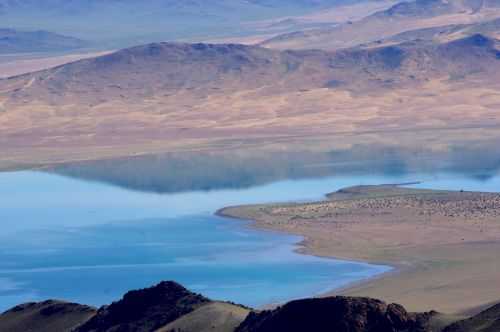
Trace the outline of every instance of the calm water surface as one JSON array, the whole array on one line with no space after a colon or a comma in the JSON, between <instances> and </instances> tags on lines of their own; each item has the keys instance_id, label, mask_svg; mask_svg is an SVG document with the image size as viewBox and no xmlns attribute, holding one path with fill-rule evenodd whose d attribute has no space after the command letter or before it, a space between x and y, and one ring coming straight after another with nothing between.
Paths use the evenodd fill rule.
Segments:
<instances>
[{"instance_id":1,"label":"calm water surface","mask_svg":"<svg viewBox=\"0 0 500 332\"><path fill-rule=\"evenodd\" d=\"M328 177L314 180L282 181L241 190L224 190L161 194L129 190L121 187L38 172L0 173L0 307L0 311L22 302L56 298L96 305L108 303L131 289L149 286L162 280L176 280L193 290L213 298L232 301L255 306L316 294L385 272L389 267L313 257L294 253L299 237L255 230L248 227L248 223L220 218L213 215L214 211L225 206L240 204L319 199L324 194L350 185L422 181L417 187L494 191L500 191L500 176L476 177L442 173L430 175L412 174L349 176Z\"/></svg>"}]
</instances>

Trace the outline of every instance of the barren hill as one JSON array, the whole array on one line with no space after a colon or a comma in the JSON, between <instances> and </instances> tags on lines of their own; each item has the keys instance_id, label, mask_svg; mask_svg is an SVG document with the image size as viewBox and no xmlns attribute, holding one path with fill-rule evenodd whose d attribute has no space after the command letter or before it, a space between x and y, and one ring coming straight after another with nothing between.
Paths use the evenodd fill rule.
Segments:
<instances>
[{"instance_id":1,"label":"barren hill","mask_svg":"<svg viewBox=\"0 0 500 332\"><path fill-rule=\"evenodd\" d=\"M96 309L83 305L58 301L46 301L38 303L28 303L17 306L1 314L0 315L0 331L19 332L33 331L40 332L70 331L96 314Z\"/></svg>"},{"instance_id":2,"label":"barren hill","mask_svg":"<svg viewBox=\"0 0 500 332\"><path fill-rule=\"evenodd\" d=\"M499 41L477 33L468 37L447 42L417 41L366 49L356 48L332 52L317 50L287 51L272 50L260 47L229 44L191 44L157 43L122 50L112 54L79 61L35 73L0 80L0 140L7 142L3 158L34 157L33 152L56 147L62 152L66 148L72 151L65 156L87 149L105 146L112 148L114 156L126 154L134 147L148 145L165 151L214 145L222 140L244 140L265 138L272 143L273 137L308 136L354 133L470 127L495 125L498 116L490 111L500 100L497 90L499 65ZM58 152L51 151L50 156L55 157Z\"/></svg>"},{"instance_id":3,"label":"barren hill","mask_svg":"<svg viewBox=\"0 0 500 332\"><path fill-rule=\"evenodd\" d=\"M145 99L167 97L176 94L195 94L200 97L223 92L228 93L245 90L261 89L269 93L286 92L317 88L339 88L359 92L367 88L382 88L392 83L409 83L427 80L438 77L453 77L476 73L490 74L497 69L500 54L499 41L478 34L445 43L405 43L391 46L367 49L352 49L335 52L315 51L276 51L258 47L233 44L191 44L157 43L122 50L112 54L79 61L37 73L29 74L0 81L5 108L35 101L53 106L75 104L82 108L94 106L115 100L123 100L142 103Z\"/></svg>"},{"instance_id":4,"label":"barren hill","mask_svg":"<svg viewBox=\"0 0 500 332\"><path fill-rule=\"evenodd\" d=\"M332 298L296 300L276 309L259 313L251 313L247 318L238 328L235 332L264 332L285 331L290 332L309 331L324 332L322 331L352 332L431 332L428 323L433 314L410 314L401 306L397 304L387 304L381 301L365 298L331 297Z\"/></svg>"},{"instance_id":5,"label":"barren hill","mask_svg":"<svg viewBox=\"0 0 500 332\"><path fill-rule=\"evenodd\" d=\"M200 295L191 292L175 282L162 282L153 287L140 290L129 291L122 299L107 306L101 307L97 313L86 322L76 329L76 332L89 332L134 331L141 332L154 331L208 303L208 299Z\"/></svg>"},{"instance_id":6,"label":"barren hill","mask_svg":"<svg viewBox=\"0 0 500 332\"><path fill-rule=\"evenodd\" d=\"M164 281L152 287L128 292L123 298L109 305L104 305L96 312L93 308L83 305L54 301L22 304L0 314L0 330L14 332L18 331L45 332L109 332L114 331L175 332L206 332L210 331L225 332L307 331L394 332L493 332L498 330L498 305L468 319L449 325L456 317L434 312L414 313L408 312L403 306L394 303L390 304L373 298L335 296L331 297L302 299L289 302L270 310L255 310L231 303L213 301L192 292L173 281Z\"/></svg>"}]
</instances>

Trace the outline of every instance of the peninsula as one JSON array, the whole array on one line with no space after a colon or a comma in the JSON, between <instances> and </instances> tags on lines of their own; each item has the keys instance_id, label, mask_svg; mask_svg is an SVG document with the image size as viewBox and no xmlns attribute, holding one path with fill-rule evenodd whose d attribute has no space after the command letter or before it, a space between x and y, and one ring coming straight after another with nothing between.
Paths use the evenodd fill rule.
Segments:
<instances>
[{"instance_id":1,"label":"peninsula","mask_svg":"<svg viewBox=\"0 0 500 332\"><path fill-rule=\"evenodd\" d=\"M464 314L491 304L500 297L500 257L500 194L492 193L443 191L407 188L396 185L380 185L376 186L360 186L343 189L328 195L326 200L317 202L274 204L228 207L219 211L220 215L236 218L254 220L257 227L301 235L304 239L300 250L309 254L393 265L395 270L379 278L367 281L336 292L344 295L373 297L397 302L414 311L432 309L451 314Z\"/></svg>"}]
</instances>

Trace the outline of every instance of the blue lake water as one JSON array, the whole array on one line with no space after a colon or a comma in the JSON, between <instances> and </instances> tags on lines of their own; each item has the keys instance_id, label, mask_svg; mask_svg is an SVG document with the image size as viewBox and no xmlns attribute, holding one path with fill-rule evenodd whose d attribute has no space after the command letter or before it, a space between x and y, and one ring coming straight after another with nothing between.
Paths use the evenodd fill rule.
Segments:
<instances>
[{"instance_id":1,"label":"blue lake water","mask_svg":"<svg viewBox=\"0 0 500 332\"><path fill-rule=\"evenodd\" d=\"M351 185L422 181L417 187L490 191L500 191L500 177L470 177L454 174L416 174L349 176L341 176L310 180L282 181L241 190L221 190L163 194L135 191L98 182L86 181L40 172L0 173L0 311L22 302L56 298L96 305L108 303L118 298L127 290L149 286L163 280L176 280L189 288L212 298L232 301L252 306L257 306L313 295L388 271L389 267L300 255L294 252L299 237L258 230L249 227L247 222L223 219L212 214L224 206L241 204L319 199L326 193Z\"/></svg>"}]
</instances>

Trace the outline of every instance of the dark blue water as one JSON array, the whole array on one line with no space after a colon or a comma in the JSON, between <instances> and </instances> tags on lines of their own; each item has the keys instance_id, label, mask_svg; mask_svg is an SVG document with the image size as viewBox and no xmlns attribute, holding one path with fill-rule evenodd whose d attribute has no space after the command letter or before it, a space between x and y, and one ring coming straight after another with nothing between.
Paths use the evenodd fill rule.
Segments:
<instances>
[{"instance_id":1,"label":"dark blue water","mask_svg":"<svg viewBox=\"0 0 500 332\"><path fill-rule=\"evenodd\" d=\"M316 294L385 272L389 267L300 255L294 252L298 237L251 229L246 222L224 219L212 215L215 210L228 205L282 201L320 199L324 194L346 186L424 180L422 187L495 191L500 191L500 177L484 179L444 175L422 176L418 175L335 177L313 180L284 181L243 190L225 190L176 194L157 194L133 191L104 184L78 180L36 172L17 172L13 173L0 173L0 220L2 228L0 239L0 311L22 302L56 298L96 305L107 303L118 298L127 290L149 286L162 280L176 280L193 290L213 298L232 301L255 306Z\"/></svg>"}]
</instances>

